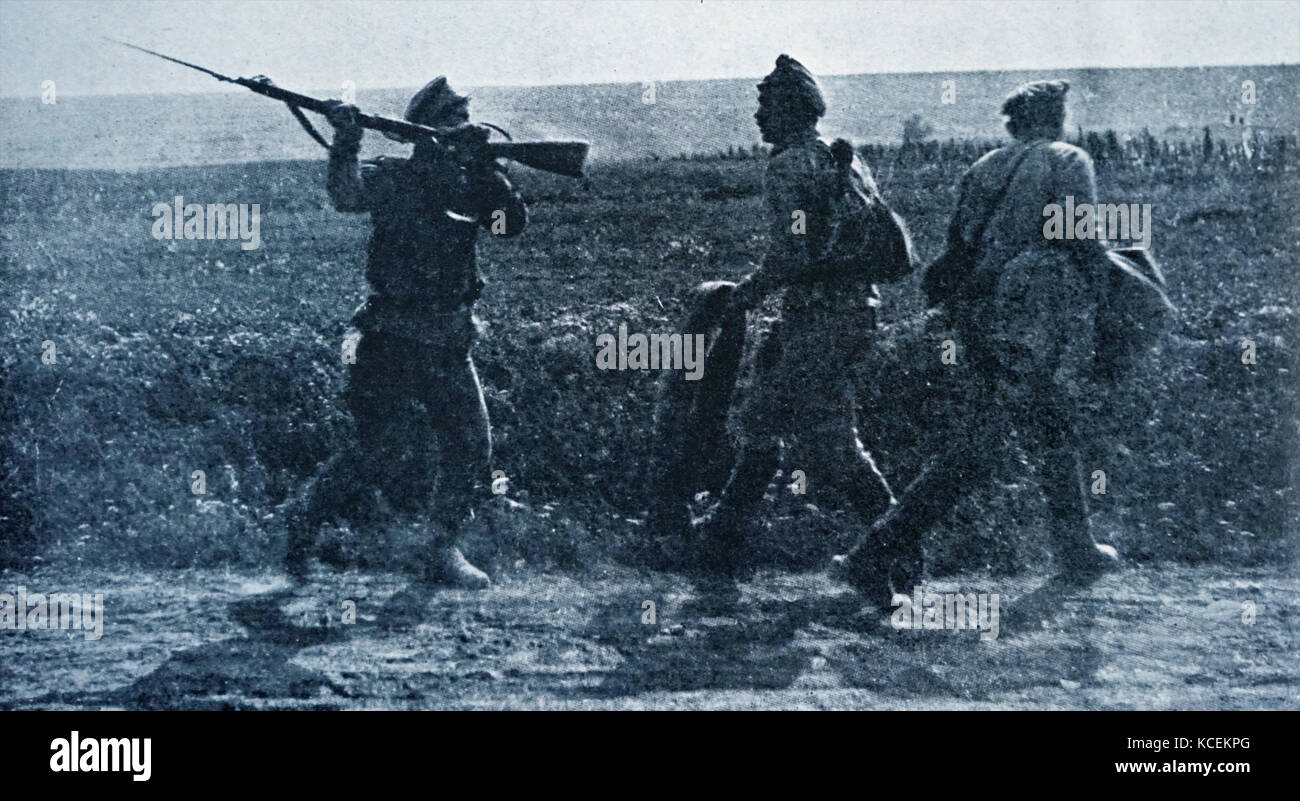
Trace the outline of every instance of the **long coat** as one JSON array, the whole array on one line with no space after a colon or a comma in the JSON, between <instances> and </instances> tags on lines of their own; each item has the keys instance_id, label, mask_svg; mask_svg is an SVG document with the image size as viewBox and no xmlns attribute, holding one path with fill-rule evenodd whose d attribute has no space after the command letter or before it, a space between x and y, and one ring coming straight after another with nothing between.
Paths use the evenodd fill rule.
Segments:
<instances>
[{"instance_id":1,"label":"long coat","mask_svg":"<svg viewBox=\"0 0 1300 801\"><path fill-rule=\"evenodd\" d=\"M1097 203L1093 162L1084 151L1066 143L1043 140L1017 142L984 155L961 179L953 226L968 244L983 220L989 218L981 240L970 291L955 310L954 321L964 344L976 354L989 360L1010 389L1016 384L1032 390L1057 389L1075 398L1085 394L1095 355L1095 327L1099 276L1104 275L1105 243L1100 239L1050 239L1045 232L1049 204L1078 206ZM1003 185L1008 187L996 209L989 209Z\"/></svg>"}]
</instances>

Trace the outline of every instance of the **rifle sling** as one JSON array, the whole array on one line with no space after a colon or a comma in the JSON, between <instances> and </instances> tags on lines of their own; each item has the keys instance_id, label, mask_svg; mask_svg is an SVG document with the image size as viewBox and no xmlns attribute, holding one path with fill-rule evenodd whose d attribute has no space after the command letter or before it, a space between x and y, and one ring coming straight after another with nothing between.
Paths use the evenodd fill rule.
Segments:
<instances>
[{"instance_id":1,"label":"rifle sling","mask_svg":"<svg viewBox=\"0 0 1300 801\"><path fill-rule=\"evenodd\" d=\"M981 248L984 234L989 224L997 213L1023 163L1033 150L1037 148L1038 143L1029 144L1015 159L1002 183L993 197L992 202L973 233L969 245L961 234L958 226L960 214L955 212L949 230L949 243L947 251L936 264L943 262L952 254L960 253L965 273L951 278L952 284L947 294L955 298L969 291L974 278L971 271ZM958 199L958 210L964 205L966 198L964 192Z\"/></svg>"},{"instance_id":2,"label":"rifle sling","mask_svg":"<svg viewBox=\"0 0 1300 801\"><path fill-rule=\"evenodd\" d=\"M309 135L323 147L328 150L331 146L313 126L303 113L300 107L290 103L285 103L295 118Z\"/></svg>"},{"instance_id":3,"label":"rifle sling","mask_svg":"<svg viewBox=\"0 0 1300 801\"><path fill-rule=\"evenodd\" d=\"M1038 145L1038 143L1028 145L1025 149L1014 161L1006 177L995 196L987 213L983 218L973 235L971 241L974 248L979 248L988 225L992 220L1006 196L1023 162Z\"/></svg>"}]
</instances>

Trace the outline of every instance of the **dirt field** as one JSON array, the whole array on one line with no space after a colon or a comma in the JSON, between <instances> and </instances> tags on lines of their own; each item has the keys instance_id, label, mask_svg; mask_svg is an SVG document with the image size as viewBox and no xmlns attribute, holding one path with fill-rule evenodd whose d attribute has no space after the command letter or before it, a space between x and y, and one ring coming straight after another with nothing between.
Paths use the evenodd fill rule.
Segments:
<instances>
[{"instance_id":1,"label":"dirt field","mask_svg":"<svg viewBox=\"0 0 1300 801\"><path fill-rule=\"evenodd\" d=\"M274 572L285 550L278 510L330 453L348 445L340 348L351 312L364 295L365 220L329 209L320 163L263 163L137 172L0 170L0 273L14 296L0 351L0 540L0 592L104 592L104 638L88 642L80 631L0 631L0 708L179 708L682 707L1297 708L1297 534L1300 514L1297 409L1297 192L1294 172L1256 174L1214 165L1110 168L1100 173L1105 198L1154 204L1155 246L1183 315L1160 360L1110 400L1126 430L1098 455L1110 486L1093 500L1097 537L1117 547L1127 570L1072 598L1036 591L1049 562L1033 463L1008 441L1009 473L962 507L924 542L933 590L998 593L1006 605L998 639L982 642L975 631L893 631L864 616L845 590L810 572L853 541L850 525L776 526L780 502L756 511L762 572L733 608L708 608L679 577L642 571L655 375L597 370L592 360L599 332L673 330L687 290L703 279L737 279L761 251L761 161L627 163L595 169L586 183L523 172L534 220L523 238L482 243L488 287L478 309L490 328L475 350L495 431L494 464L539 518L466 545L468 555L499 578L492 593L416 595L385 570L402 541L359 535L343 543L359 572L326 575L295 596ZM864 359L859 391L872 449L893 485L906 486L946 422L917 401L940 396L931 384L940 340L906 326L920 308L915 276L885 289L885 329ZM909 166L888 158L879 171L890 199L912 228L923 264L938 254L962 161ZM250 252L227 240L156 241L149 209L174 197L263 204L263 247ZM356 622L341 623L346 600L356 601ZM655 623L642 623L645 600L655 601ZM1242 360L1245 340L1258 347L1256 363ZM46 341L57 346L57 362L42 361ZM206 472L206 491L194 492L195 470Z\"/></svg>"},{"instance_id":2,"label":"dirt field","mask_svg":"<svg viewBox=\"0 0 1300 801\"><path fill-rule=\"evenodd\" d=\"M253 569L279 562L284 546L281 527L266 522L332 452L349 446L341 349L350 315L363 297L367 219L334 212L324 194L323 164L290 162L149 170L136 173L0 170L1 274L15 295L0 354L0 565L39 554L50 564L129 569L212 568ZM502 546L506 565L522 557L539 570L596 564L583 548L609 559L638 544L639 531L613 522L645 515L655 372L597 370L597 335L614 331L672 332L689 288L706 279L738 279L762 251L761 160L676 163L630 163L594 168L586 183L529 172L516 176L530 199L532 222L523 237L481 242L482 266L490 281L477 312L490 327L474 351L494 428L494 466L509 477L510 498L554 510L554 529ZM1300 203L1294 173L1253 175L1214 167L1162 170L1131 166L1101 172L1104 197L1154 204L1155 246L1183 318L1160 359L1111 398L1108 419L1126 428L1091 464L1105 469L1110 487L1095 505L1107 537L1132 563L1295 564L1300 515L1296 375L1300 368L1300 308L1294 276ZM920 309L919 275L883 288L885 329L863 356L858 384L864 436L891 484L906 486L953 414L918 402L936 398L941 334L907 327ZM1018 574L1036 563L1033 525L1015 507L1034 507L1028 492L999 491L972 501L964 518L927 545L936 577L991 567ZM887 159L880 171L890 199L911 227L922 264L938 256L962 161L906 166ZM262 203L262 248L248 252L228 240L154 240L150 207L179 194L199 200L236 199ZM799 564L816 566L849 543L821 538ZM786 537L764 538L767 551L792 551ZM1256 364L1243 364L1242 341L1257 346ZM206 473L205 495L192 492L195 470ZM42 362L45 341L57 347L56 363ZM359 560L376 546L364 539Z\"/></svg>"},{"instance_id":3,"label":"dirt field","mask_svg":"<svg viewBox=\"0 0 1300 801\"><path fill-rule=\"evenodd\" d=\"M1149 709L1294 708L1300 707L1300 668L1295 659L1300 631L1300 582L1280 571L1169 567L1125 570L1072 597L1060 598L1041 579L958 577L928 585L935 592L1004 592L999 637L982 642L974 631L893 631L886 620L862 615L852 595L818 574L761 573L732 607L708 604L677 577L611 568L582 574L533 574L502 578L491 592L416 591L399 575L377 573L322 574L299 592L274 575L209 570L71 573L62 569L3 575L3 587L49 592L75 587L104 594L105 634L97 642L71 631L0 632L0 708L260 709L265 708L1094 708ZM341 622L345 600L356 601L355 623ZM642 623L647 599L655 602L655 624ZM1254 622L1243 612L1253 602Z\"/></svg>"}]
</instances>

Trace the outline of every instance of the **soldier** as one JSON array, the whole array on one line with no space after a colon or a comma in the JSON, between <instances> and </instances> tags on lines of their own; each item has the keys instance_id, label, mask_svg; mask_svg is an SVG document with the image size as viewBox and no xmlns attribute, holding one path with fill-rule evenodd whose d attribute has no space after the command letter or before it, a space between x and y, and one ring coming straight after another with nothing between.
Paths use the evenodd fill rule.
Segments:
<instances>
[{"instance_id":1,"label":"soldier","mask_svg":"<svg viewBox=\"0 0 1300 801\"><path fill-rule=\"evenodd\" d=\"M432 522L424 580L475 589L489 585L488 576L467 561L457 546L458 534L490 476L491 435L486 407L470 352L478 330L472 307L484 285L476 264L475 244L478 226L509 237L520 233L526 224L526 206L487 149L488 129L469 124L468 101L439 77L420 90L407 105L405 120L446 131L451 150L417 140L411 158L383 158L357 163L362 131L355 106L336 103L327 117L336 130L328 165L328 193L337 211L370 213L372 228L365 276L373 292L352 319L361 336L350 371L347 402L356 426L356 444L335 456L286 511L289 540L285 569L298 580L305 577L319 527L333 517L346 517L360 504L377 498L380 509L398 520ZM327 551L316 555L337 563L339 554Z\"/></svg>"},{"instance_id":2,"label":"soldier","mask_svg":"<svg viewBox=\"0 0 1300 801\"><path fill-rule=\"evenodd\" d=\"M904 232L881 198L868 170L841 139L832 148L819 139L817 124L827 108L816 78L797 60L781 54L773 71L759 85L759 108L755 116L763 140L774 146L765 173L766 219L770 245L760 266L736 285L729 300L732 309L751 309L769 295L778 295L779 318L758 350L751 395L744 414L738 458L719 500L699 525L699 546L695 564L704 585L726 590L744 570L742 528L746 512L763 496L780 463L782 441L787 446L787 469L802 471L809 500L825 503L831 491L849 499L864 520L873 520L893 503L890 488L857 437L854 391L847 372L851 358L862 351L865 333L874 329L878 292L859 264L876 261L874 274L891 281L912 269ZM862 240L886 255L833 253L835 236L853 225L868 225ZM862 197L864 216L844 220L839 202L847 182Z\"/></svg>"},{"instance_id":3,"label":"soldier","mask_svg":"<svg viewBox=\"0 0 1300 801\"><path fill-rule=\"evenodd\" d=\"M875 604L886 610L894 592L910 593L922 570L921 537L970 491L990 484L1014 431L1025 435L1043 452L1043 478L1062 583L1085 586L1117 564L1114 548L1096 543L1090 533L1079 451L1083 447L1095 353L1096 278L1104 274L1105 246L1099 239L1046 239L1043 224L1045 206L1073 197L1076 203L1096 204L1095 174L1088 153L1062 141L1068 82L1042 81L1022 85L1005 100L1002 110L1015 143L986 154L962 177L949 234L949 253L970 253L959 262L971 271L946 283L927 273L926 286L947 294L930 300L945 302L971 372L953 386L966 400L954 408L979 411L979 417L959 420L944 442L945 451L933 457L897 502L847 554L835 557L831 573L844 579Z\"/></svg>"}]
</instances>

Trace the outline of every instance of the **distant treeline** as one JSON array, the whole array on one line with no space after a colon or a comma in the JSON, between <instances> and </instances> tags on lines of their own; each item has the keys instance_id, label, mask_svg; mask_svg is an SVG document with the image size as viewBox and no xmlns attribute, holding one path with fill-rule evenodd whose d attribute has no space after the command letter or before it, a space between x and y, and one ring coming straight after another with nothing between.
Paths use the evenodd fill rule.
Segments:
<instances>
[{"instance_id":1,"label":"distant treeline","mask_svg":"<svg viewBox=\"0 0 1300 801\"><path fill-rule=\"evenodd\" d=\"M1070 141L1088 152L1098 166L1187 166L1207 164L1232 170L1247 170L1267 172L1296 171L1300 142L1295 134L1266 136L1252 131L1231 142L1212 137L1210 129L1206 126L1200 143L1159 140L1146 129L1136 136L1120 136L1110 129L1103 132L1077 130ZM912 165L970 164L988 152L1007 143L993 140L939 140L909 138L901 144L866 144L857 148L869 165L893 164ZM764 145L754 144L746 146L732 146L713 152L682 153L667 160L675 161L707 161L757 159L766 155L771 149ZM650 156L653 161L661 160L659 156Z\"/></svg>"}]
</instances>

